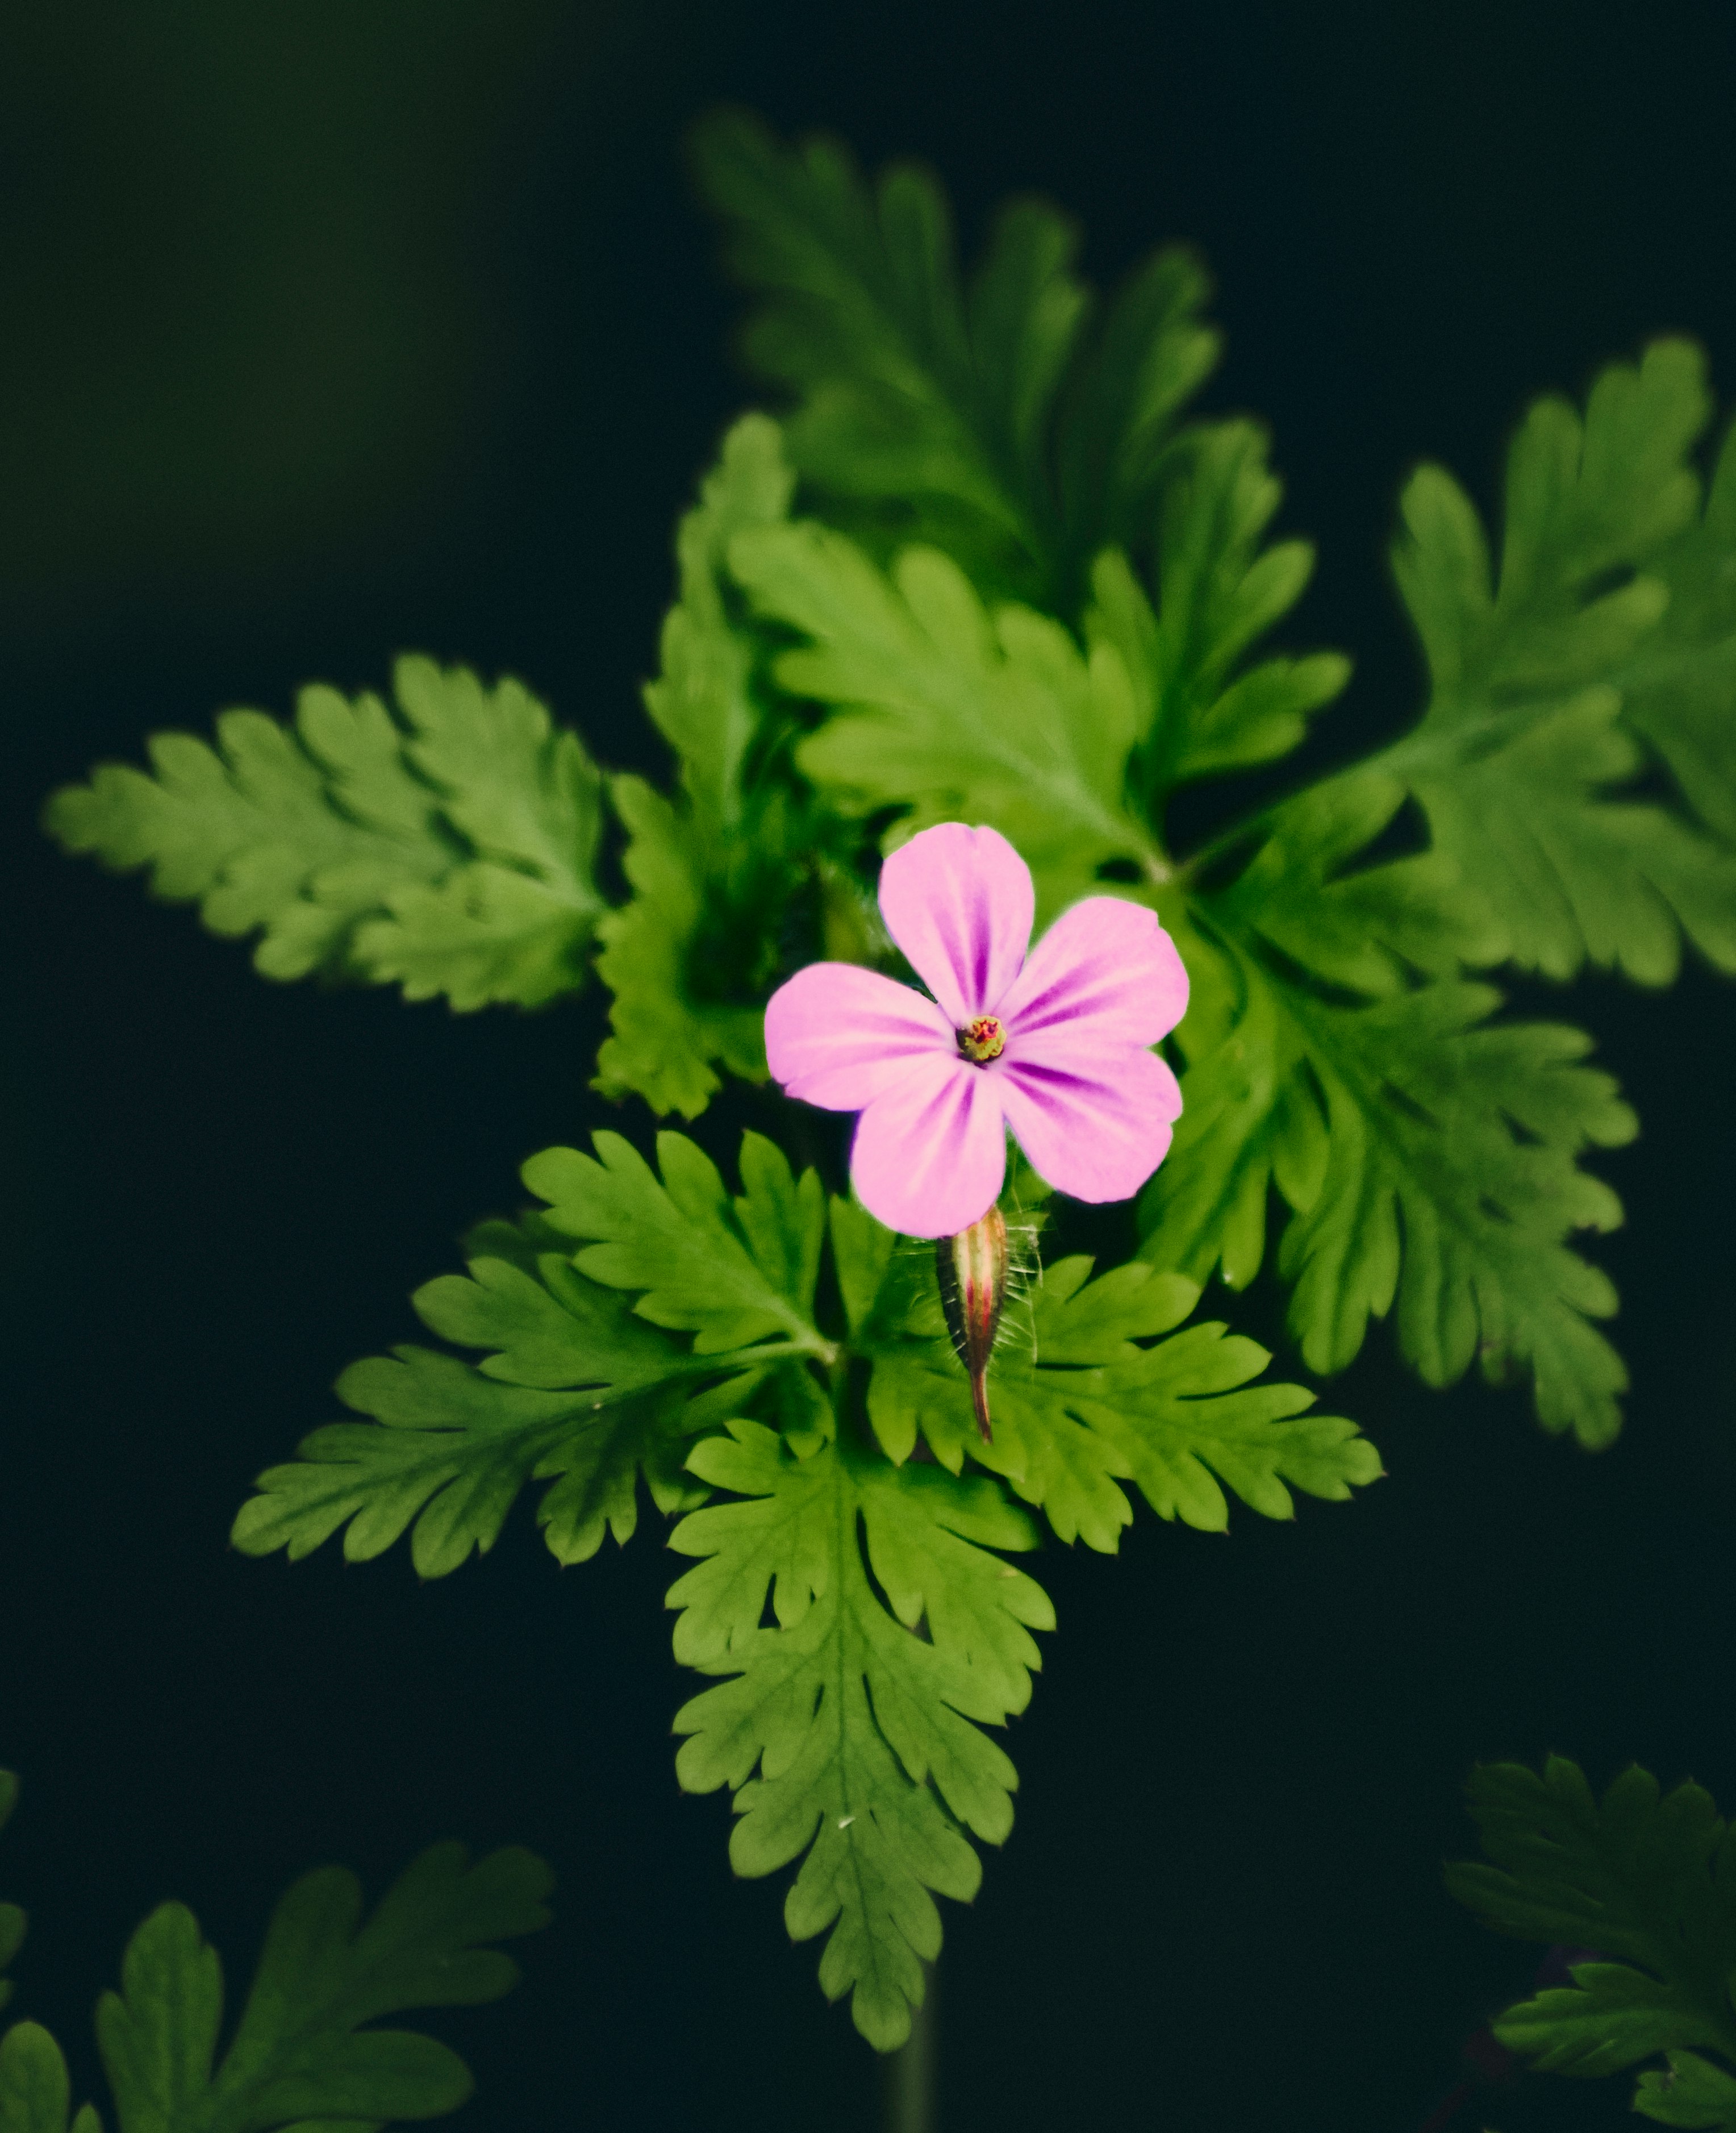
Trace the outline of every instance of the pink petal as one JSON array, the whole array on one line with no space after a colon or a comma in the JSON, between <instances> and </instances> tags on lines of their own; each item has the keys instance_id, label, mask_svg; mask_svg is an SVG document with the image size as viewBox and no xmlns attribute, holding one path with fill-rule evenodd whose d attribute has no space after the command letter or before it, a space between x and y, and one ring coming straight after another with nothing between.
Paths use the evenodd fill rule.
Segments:
<instances>
[{"instance_id":1,"label":"pink petal","mask_svg":"<svg viewBox=\"0 0 1736 2133\"><path fill-rule=\"evenodd\" d=\"M852 1177L859 1199L882 1223L909 1236L927 1238L953 1234L979 1219L997 1198L1005 1174L1005 1131L998 1086L987 1074L955 1055L950 1061L935 1058L906 1063L897 1083L866 1107L858 1124L852 1153Z\"/></svg>"},{"instance_id":2,"label":"pink petal","mask_svg":"<svg viewBox=\"0 0 1736 2133\"><path fill-rule=\"evenodd\" d=\"M1022 965L1034 915L1034 893L1030 871L1012 846L993 829L948 822L921 832L890 855L882 866L878 893L881 911L892 938L957 1028L980 1014L993 1010Z\"/></svg>"},{"instance_id":3,"label":"pink petal","mask_svg":"<svg viewBox=\"0 0 1736 2133\"><path fill-rule=\"evenodd\" d=\"M1104 1049L1149 1046L1175 1027L1185 1010L1190 990L1187 975L1174 943L1149 908L1116 897L1095 897L1074 905L1058 918L1035 947L997 1010L1008 1030L1007 1057L1048 1057L1050 1033L1076 1033L1090 1045Z\"/></svg>"},{"instance_id":4,"label":"pink petal","mask_svg":"<svg viewBox=\"0 0 1736 2133\"><path fill-rule=\"evenodd\" d=\"M769 1071L789 1095L825 1109L846 1110L859 1110L905 1079L920 1059L937 1056L950 1064L959 1059L954 1027L937 1006L912 988L857 965L825 961L804 967L774 994L766 1009L765 1037Z\"/></svg>"},{"instance_id":5,"label":"pink petal","mask_svg":"<svg viewBox=\"0 0 1736 2133\"><path fill-rule=\"evenodd\" d=\"M1008 1051L996 1076L1007 1121L1040 1175L1056 1189L1081 1201L1100 1202L1131 1197L1166 1154L1182 1105L1179 1086L1168 1066L1150 1052L1129 1048L1067 1066L1013 1058Z\"/></svg>"}]
</instances>

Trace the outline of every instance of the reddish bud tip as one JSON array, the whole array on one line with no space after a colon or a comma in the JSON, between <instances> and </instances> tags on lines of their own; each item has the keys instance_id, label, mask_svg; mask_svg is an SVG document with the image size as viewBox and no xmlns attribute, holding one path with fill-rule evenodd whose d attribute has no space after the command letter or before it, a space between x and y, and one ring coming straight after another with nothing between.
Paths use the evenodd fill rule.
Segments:
<instances>
[{"instance_id":1,"label":"reddish bud tip","mask_svg":"<svg viewBox=\"0 0 1736 2133\"><path fill-rule=\"evenodd\" d=\"M1005 1300L1008 1260L1007 1227L998 1206L993 1206L969 1228L936 1241L936 1271L949 1332L955 1351L969 1378L973 1407L983 1442L993 1442L985 1376Z\"/></svg>"}]
</instances>

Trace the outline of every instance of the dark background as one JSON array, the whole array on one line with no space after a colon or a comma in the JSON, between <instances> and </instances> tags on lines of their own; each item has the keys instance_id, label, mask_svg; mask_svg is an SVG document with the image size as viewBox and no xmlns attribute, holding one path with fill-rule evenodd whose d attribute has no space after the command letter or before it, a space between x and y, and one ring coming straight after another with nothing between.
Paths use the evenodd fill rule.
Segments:
<instances>
[{"instance_id":1,"label":"dark background","mask_svg":"<svg viewBox=\"0 0 1736 2133\"><path fill-rule=\"evenodd\" d=\"M345 1361L414 1331L405 1293L451 1264L460 1228L516 1201L518 1161L594 1125L594 999L528 1018L260 982L243 951L46 845L34 816L50 786L234 701L285 712L302 680L377 687L402 648L517 672L613 763L656 763L636 702L667 593L669 523L745 388L726 356L729 306L680 170L684 128L719 97L939 166L971 239L998 198L1036 186L1082 216L1090 272L1112 280L1159 238L1193 238L1216 267L1230 354L1209 401L1273 421L1291 524L1324 545L1301 635L1354 650L1359 676L1325 745L1343 753L1411 713L1417 679L1381 560L1397 482L1419 454L1443 457L1488 498L1503 437L1526 399L1667 327L1703 337L1726 382L1736 368L1736 15L1716 5L997 1L435 0L94 7L12 11L0 59L0 532L12 1033L0 1049L8 1412L0 1481L0 1755L26 1781L0 1883L32 1909L17 2008L51 2022L94 2088L87 2012L135 1921L166 1894L191 1901L240 1984L272 1898L305 1866L348 1861L371 1888L433 1837L532 1843L559 1869L558 1917L507 2002L442 2023L478 2070L471 2126L865 2130L877 2121L876 2068L780 1926L781 1885L731 1882L724 1802L676 1794L661 1531L560 1574L520 1509L492 1558L423 1589L401 1550L367 1568L233 1557L224 1533L252 1474L335 1409L327 1388ZM1142 1517L1114 1562L1051 1548L1040 1567L1062 1621L1013 1747L1023 1778L1018 1828L971 1910L949 1909L940 1995L945 2126L1411 2133L1484 2015L1526 1983L1535 1956L1488 1936L1444 1896L1439 1865L1470 1845L1458 1789L1474 1759L1571 1752L1602 1782L1631 1757L1736 1802L1736 1705L1730 1697L1732 994L1698 971L1661 999L1593 984L1571 998L1642 1111L1645 1137L1607 1163L1631 1216L1608 1247L1635 1385L1628 1435L1598 1459L1541 1437L1518 1396L1426 1394L1393 1366L1385 1331L1332 1394L1382 1445L1392 1476L1361 1501L1210 1539ZM1464 2123L1590 2128L1625 2123L1628 2086L1534 2081ZM1265 1289L1229 1307L1256 1330L1281 1322Z\"/></svg>"}]
</instances>

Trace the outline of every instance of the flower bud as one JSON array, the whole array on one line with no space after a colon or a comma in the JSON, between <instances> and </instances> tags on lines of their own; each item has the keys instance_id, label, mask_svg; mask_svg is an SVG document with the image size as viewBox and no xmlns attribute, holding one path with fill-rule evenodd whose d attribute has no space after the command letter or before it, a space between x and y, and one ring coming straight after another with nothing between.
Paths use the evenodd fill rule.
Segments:
<instances>
[{"instance_id":1,"label":"flower bud","mask_svg":"<svg viewBox=\"0 0 1736 2133\"><path fill-rule=\"evenodd\" d=\"M947 1327L955 1351L969 1378L973 1407L983 1442L993 1442L985 1376L1005 1301L1008 1265L1007 1225L997 1204L967 1229L936 1240L936 1270Z\"/></svg>"}]
</instances>

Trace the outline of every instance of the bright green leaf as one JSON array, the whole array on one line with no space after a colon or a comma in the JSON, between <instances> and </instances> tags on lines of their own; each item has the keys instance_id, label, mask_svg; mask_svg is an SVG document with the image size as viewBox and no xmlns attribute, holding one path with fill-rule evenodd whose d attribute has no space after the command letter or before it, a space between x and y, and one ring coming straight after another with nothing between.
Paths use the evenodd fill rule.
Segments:
<instances>
[{"instance_id":1,"label":"bright green leaf","mask_svg":"<svg viewBox=\"0 0 1736 2133\"><path fill-rule=\"evenodd\" d=\"M1041 1508L1060 1538L1113 1553L1132 1513L1120 1481L1131 1479L1160 1516L1212 1532L1227 1528L1226 1486L1251 1508L1271 1518L1293 1515L1291 1487L1339 1501L1382 1472L1378 1453L1349 1421L1309 1413L1315 1396L1297 1385L1252 1385L1271 1359L1266 1351L1211 1322L1176 1331L1199 1299L1195 1283L1135 1261L1089 1282L1091 1261L1076 1256L1050 1265L1027 1298L1009 1307L988 1380L994 1441L978 1441L961 1372L940 1326L931 1280L914 1293L902 1324L877 1355L868 1402L879 1442L895 1457L906 1456L918 1429L947 1469L957 1473L966 1453L1007 1478L1022 1498Z\"/></svg>"},{"instance_id":2,"label":"bright green leaf","mask_svg":"<svg viewBox=\"0 0 1736 2133\"><path fill-rule=\"evenodd\" d=\"M743 1195L732 1200L714 1164L685 1136L666 1131L656 1137L661 1180L621 1135L601 1131L594 1136L595 1159L570 1149L547 1150L524 1165L525 1182L549 1205L547 1220L557 1230L592 1241L575 1255L580 1273L608 1287L641 1292L635 1310L654 1325L695 1331L695 1355L713 1355L775 1335L823 1351L810 1317L825 1225L824 1195L813 1172L796 1182L780 1151L758 1134L743 1137Z\"/></svg>"},{"instance_id":3,"label":"bright green leaf","mask_svg":"<svg viewBox=\"0 0 1736 2133\"><path fill-rule=\"evenodd\" d=\"M577 1274L567 1253L523 1247L561 1241L543 1229L517 1239L492 1231L465 1278L446 1276L425 1285L413 1301L430 1330L461 1346L494 1351L478 1365L415 1346L352 1365L338 1381L340 1399L373 1421L327 1425L302 1441L296 1461L267 1469L234 1522L233 1545L259 1556L284 1547L297 1560L343 1529L346 1558L372 1559L412 1528L412 1560L420 1576L442 1576L492 1546L517 1494L534 1479L550 1481L537 1511L551 1551L564 1563L594 1555L607 1530L624 1543L637 1524L637 1481L642 1471L660 1509L687 1508L694 1490L680 1471L685 1432L705 1423L690 1397L721 1375L714 1365L700 1378L684 1346L632 1315L628 1298ZM501 1255L518 1244L522 1264Z\"/></svg>"},{"instance_id":4,"label":"bright green leaf","mask_svg":"<svg viewBox=\"0 0 1736 2133\"><path fill-rule=\"evenodd\" d=\"M899 1467L836 1440L798 1461L762 1425L738 1420L691 1455L700 1478L743 1499L695 1513L676 1529L671 1545L703 1560L672 1587L677 1658L707 1673L732 1677L691 1700L677 1715L679 1780L695 1793L731 1786L738 1813L730 1857L738 1874L763 1875L803 1856L785 1908L792 1938L830 1932L820 1975L830 1998L851 1992L856 2026L881 2051L902 2043L942 1933L931 1891L968 1901L979 1884L980 1864L960 1827L996 1843L1009 1832L1015 1774L1006 1756L979 1729L1025 1708L1038 1654L1029 1630L1053 1627L1052 1609L1039 1586L988 1550L1030 1547L1031 1525L988 1480L959 1481L931 1465ZM760 1626L769 1595L778 1627Z\"/></svg>"},{"instance_id":5,"label":"bright green leaf","mask_svg":"<svg viewBox=\"0 0 1736 2133\"><path fill-rule=\"evenodd\" d=\"M834 707L834 716L797 751L800 767L835 805L863 813L891 803L915 803L899 834L946 819L993 822L1016 844L1037 877L1040 910L1047 914L1095 887L1098 866L1107 860L1153 861L1152 840L1123 806L1124 768L1137 730L1138 709L1123 657L1103 640L1087 658L1061 625L1026 608L1006 605L990 615L958 566L933 548L906 551L888 579L844 536L806 522L740 535L731 547L731 565L763 612L802 632L810 643L780 657L776 672L786 688Z\"/></svg>"},{"instance_id":6,"label":"bright green leaf","mask_svg":"<svg viewBox=\"0 0 1736 2133\"><path fill-rule=\"evenodd\" d=\"M421 1577L443 1576L493 1545L517 1495L533 1481L549 1481L536 1514L551 1552L564 1563L589 1559L609 1531L623 1543L636 1529L639 1476L665 1513L690 1508L696 1486L682 1468L687 1439L741 1411L762 1386L795 1436L813 1429L803 1358L830 1352L810 1317L824 1229L824 1197L812 1172L796 1181L780 1153L758 1135L743 1136L741 1195L730 1197L715 1167L684 1136L660 1135L662 1182L623 1139L598 1134L599 1162L567 1149L548 1150L526 1166L527 1182L556 1204L520 1226L488 1224L474 1235L469 1275L430 1281L412 1299L430 1330L459 1347L488 1351L479 1362L410 1345L354 1365L339 1379L339 1397L371 1421L329 1424L303 1440L296 1461L268 1469L236 1519L232 1539L246 1553L306 1555L342 1529L348 1559L372 1559L411 1531L413 1563ZM574 1254L575 1235L599 1240Z\"/></svg>"}]
</instances>

